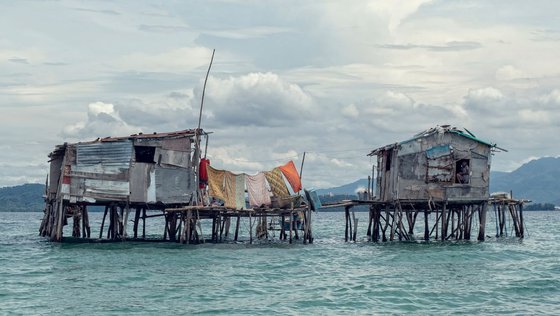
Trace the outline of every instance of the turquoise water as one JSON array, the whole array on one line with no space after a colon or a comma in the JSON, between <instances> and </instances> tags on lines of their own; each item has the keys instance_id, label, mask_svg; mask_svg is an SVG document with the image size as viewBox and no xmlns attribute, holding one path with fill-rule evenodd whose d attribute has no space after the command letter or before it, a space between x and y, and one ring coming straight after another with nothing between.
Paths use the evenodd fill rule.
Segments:
<instances>
[{"instance_id":1,"label":"turquoise water","mask_svg":"<svg viewBox=\"0 0 560 316\"><path fill-rule=\"evenodd\" d=\"M484 242L374 243L360 242L347 244L343 240L343 213L319 213L314 218L315 243L310 245L278 243L250 245L244 243L187 245L164 243L52 244L37 236L42 213L0 213L0 314L45 315L112 315L237 314L264 315L419 314L423 315L450 314L560 314L560 212L525 212L528 237L521 241L515 238L491 239ZM92 213L92 232L97 235L101 213ZM363 226L367 213L358 213ZM365 236L366 227L359 227L359 236ZM492 221L486 230L490 236L493 232ZM149 227L155 235L160 226Z\"/></svg>"}]
</instances>

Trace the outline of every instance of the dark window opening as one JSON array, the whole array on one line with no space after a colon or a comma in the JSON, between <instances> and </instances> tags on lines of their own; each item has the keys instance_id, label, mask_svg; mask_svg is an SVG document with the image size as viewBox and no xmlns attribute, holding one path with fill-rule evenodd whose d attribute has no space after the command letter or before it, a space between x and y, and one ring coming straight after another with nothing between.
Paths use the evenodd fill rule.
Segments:
<instances>
[{"instance_id":1,"label":"dark window opening","mask_svg":"<svg viewBox=\"0 0 560 316\"><path fill-rule=\"evenodd\" d=\"M147 146L135 146L135 158L136 162L150 163L154 163L155 149L155 147Z\"/></svg>"},{"instance_id":2,"label":"dark window opening","mask_svg":"<svg viewBox=\"0 0 560 316\"><path fill-rule=\"evenodd\" d=\"M389 171L391 169L392 157L392 151L387 151L385 157L386 157L385 166L385 171Z\"/></svg>"},{"instance_id":3,"label":"dark window opening","mask_svg":"<svg viewBox=\"0 0 560 316\"><path fill-rule=\"evenodd\" d=\"M456 183L465 184L469 184L470 182L470 160L468 159L463 159L456 161L455 169L456 171Z\"/></svg>"}]
</instances>

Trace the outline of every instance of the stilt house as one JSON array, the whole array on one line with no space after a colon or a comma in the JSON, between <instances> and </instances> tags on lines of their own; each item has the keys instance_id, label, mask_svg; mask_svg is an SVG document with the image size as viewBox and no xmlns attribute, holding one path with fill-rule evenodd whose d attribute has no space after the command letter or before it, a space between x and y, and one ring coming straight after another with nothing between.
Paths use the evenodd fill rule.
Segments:
<instances>
[{"instance_id":1,"label":"stilt house","mask_svg":"<svg viewBox=\"0 0 560 316\"><path fill-rule=\"evenodd\" d=\"M368 155L377 157L376 199L385 202L397 200L423 200L464 201L485 200L489 199L489 178L492 150L496 145L486 141L480 140L467 130L462 130L445 125L435 127L414 135L411 139L375 149Z\"/></svg>"},{"instance_id":2,"label":"stilt house","mask_svg":"<svg viewBox=\"0 0 560 316\"><path fill-rule=\"evenodd\" d=\"M169 133L137 134L125 137L108 137L89 142L58 145L50 155L50 173L46 199L54 201L57 196L68 203L78 203L103 205L116 202L135 204L188 204L197 190L195 183L195 165L194 159L195 130L185 130Z\"/></svg>"}]
</instances>

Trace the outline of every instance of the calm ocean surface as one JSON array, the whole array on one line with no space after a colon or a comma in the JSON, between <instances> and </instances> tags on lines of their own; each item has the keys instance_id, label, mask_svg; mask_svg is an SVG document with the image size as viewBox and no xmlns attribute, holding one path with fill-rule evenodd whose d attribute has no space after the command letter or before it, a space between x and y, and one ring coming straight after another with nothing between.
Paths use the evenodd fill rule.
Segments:
<instances>
[{"instance_id":1,"label":"calm ocean surface","mask_svg":"<svg viewBox=\"0 0 560 316\"><path fill-rule=\"evenodd\" d=\"M298 315L387 314L515 314L528 315L541 314L560 315L560 212L525 212L528 237L521 241L515 238L489 238L486 242L372 243L344 243L343 213L317 213L314 218L315 243L310 245L279 243L257 244L212 244L188 245L165 243L53 244L37 236L42 213L0 213L0 315L109 315L138 314L157 315L202 314ZM99 234L100 213L91 213L93 236ZM367 213L357 213L361 219L358 236L365 236ZM493 214L489 212L487 235L494 235ZM148 233L159 234L160 224L148 227Z\"/></svg>"}]
</instances>

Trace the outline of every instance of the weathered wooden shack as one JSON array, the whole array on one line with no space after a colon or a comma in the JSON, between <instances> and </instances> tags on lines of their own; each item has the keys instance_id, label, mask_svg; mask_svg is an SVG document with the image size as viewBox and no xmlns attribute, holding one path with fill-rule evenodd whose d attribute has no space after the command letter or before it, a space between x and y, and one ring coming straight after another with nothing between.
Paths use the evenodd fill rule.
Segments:
<instances>
[{"instance_id":1,"label":"weathered wooden shack","mask_svg":"<svg viewBox=\"0 0 560 316\"><path fill-rule=\"evenodd\" d=\"M368 156L377 156L376 198L380 201L427 199L455 201L460 200L485 200L489 198L489 179L492 150L496 145L476 138L472 133L447 126L438 126L415 135L411 139L381 147L372 151Z\"/></svg>"},{"instance_id":2,"label":"weathered wooden shack","mask_svg":"<svg viewBox=\"0 0 560 316\"><path fill-rule=\"evenodd\" d=\"M241 218L249 218L250 238L252 242L254 219L258 219L261 236L268 236L268 227L266 219L275 216L282 219L280 233L281 239L292 239L292 231L298 238L297 229L303 230L303 242L312 242L310 209L307 204L293 204L280 206L276 204L248 207L244 203L244 182L238 190L241 198L240 205L212 203L207 187L207 182L199 177L203 159L206 155L209 134L200 129L164 133L138 134L122 137L99 138L93 141L58 145L49 156L50 168L45 195L45 214L40 227L40 234L54 241L63 241L63 230L68 218L73 218L72 236L91 239L91 231L89 223L88 206L96 205L105 207L98 240L146 240L146 220L153 217L165 217L162 240L189 242L204 242L200 220L210 219L213 223L209 239L215 242L223 240L223 235L227 237L231 218L237 219L234 241L237 239ZM127 233L130 211L134 211L133 224L133 233ZM262 188L267 195L263 176ZM279 173L279 184L285 185ZM288 223L289 234L284 230ZM295 218L300 220L296 227ZM237 175L240 180L245 176ZM201 146L203 140L206 144Z\"/></svg>"},{"instance_id":3,"label":"weathered wooden shack","mask_svg":"<svg viewBox=\"0 0 560 316\"><path fill-rule=\"evenodd\" d=\"M196 193L195 174L193 163L194 142L195 130L185 130L171 133L137 134L126 137L108 137L89 142L59 145L50 155L49 195L54 198L60 189L62 199L71 203L83 202L103 205L108 202L126 202L130 204L162 204L188 203ZM61 184L58 182L63 171Z\"/></svg>"},{"instance_id":4,"label":"weathered wooden shack","mask_svg":"<svg viewBox=\"0 0 560 316\"><path fill-rule=\"evenodd\" d=\"M478 240L484 240L487 208L490 203L495 206L504 200L490 199L489 188L491 159L493 152L497 149L496 145L478 138L468 130L462 130L446 125L434 127L417 134L407 140L391 144L372 150L367 156L377 156L375 184L375 190L369 189L365 199L344 202L346 218L346 240L355 240L357 221L350 211L354 205L370 205L370 212L367 235L372 241L397 239L402 240L415 239L414 230L418 214L424 214L424 239L429 240L432 236L440 240L457 239L470 239L475 215L478 219ZM523 237L523 221L522 210L523 200L508 200L509 209L518 237ZM503 222L506 213L502 210L500 221Z\"/></svg>"}]
</instances>

